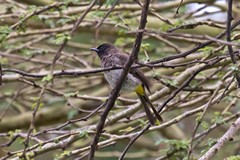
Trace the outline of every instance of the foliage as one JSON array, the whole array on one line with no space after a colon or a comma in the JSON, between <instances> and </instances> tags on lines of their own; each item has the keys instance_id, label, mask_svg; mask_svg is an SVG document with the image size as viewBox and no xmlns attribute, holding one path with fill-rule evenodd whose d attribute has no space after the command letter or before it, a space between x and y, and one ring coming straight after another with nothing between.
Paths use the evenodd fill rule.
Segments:
<instances>
[{"instance_id":1,"label":"foliage","mask_svg":"<svg viewBox=\"0 0 240 160\"><path fill-rule=\"evenodd\" d=\"M129 1L99 0L91 7L91 1L69 0L54 1L42 0L38 1L2 1L0 8L0 77L0 145L0 156L4 159L18 158L27 159L76 159L86 156L89 152L94 135L98 129L97 125L106 108L106 102L112 91L105 79L101 68L99 57L88 49L107 42L114 44L122 52L130 54L134 46L136 35L143 34L138 60L133 65L143 71L150 83L150 92L146 91L155 108L162 109L160 113L165 121L157 122L155 126L148 126L148 121L140 102L135 94L130 92L121 92L108 116L98 144L96 159L116 159L127 152L124 159L198 159L209 151L230 128L232 123L239 117L239 96L238 85L236 80L239 76L239 25L231 30L226 28L227 19L225 19L229 1L224 1L224 5L217 1L202 0L201 4L194 0L175 1L151 1L145 29L139 29L144 1ZM221 159L226 156L228 160L240 159L235 153L239 148L237 135L232 135L228 137L231 141L224 144L229 146L218 149L212 159ZM232 13L233 19L231 25L239 23L238 16L240 11L235 8L240 3L234 1ZM205 10L210 6L218 8L214 13ZM230 33L230 42L227 37L226 32ZM212 16L219 13L219 17Z\"/></svg>"}]
</instances>

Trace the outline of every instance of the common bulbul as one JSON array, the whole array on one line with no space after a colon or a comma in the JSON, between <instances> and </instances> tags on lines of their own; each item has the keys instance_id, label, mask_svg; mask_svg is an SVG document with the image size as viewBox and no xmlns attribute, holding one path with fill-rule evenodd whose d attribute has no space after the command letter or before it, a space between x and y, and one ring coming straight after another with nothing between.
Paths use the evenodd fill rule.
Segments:
<instances>
[{"instance_id":1,"label":"common bulbul","mask_svg":"<svg viewBox=\"0 0 240 160\"><path fill-rule=\"evenodd\" d=\"M130 69L130 70L122 86L121 90L124 91L135 91L137 95L141 101L143 106L144 106L145 111L151 125L155 125L156 121L155 117L159 120L159 121L163 121L161 117L150 101L145 91L145 88L150 92L149 82L140 69L133 68L135 69ZM101 61L101 66L102 68L118 66L122 67L127 61L129 57L128 55L124 53L113 45L108 43L105 43L100 45L96 48L91 48L90 50L96 52ZM120 77L122 70L123 69L118 69L114 70L104 71L104 75L109 84L110 84L111 88L114 88L117 82ZM154 117L150 110L148 106L150 106L155 116Z\"/></svg>"}]
</instances>

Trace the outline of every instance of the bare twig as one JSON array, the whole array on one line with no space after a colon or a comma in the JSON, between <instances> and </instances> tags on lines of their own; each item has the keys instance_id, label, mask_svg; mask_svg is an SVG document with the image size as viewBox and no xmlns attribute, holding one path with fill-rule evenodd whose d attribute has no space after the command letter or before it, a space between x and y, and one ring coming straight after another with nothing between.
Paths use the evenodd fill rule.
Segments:
<instances>
[{"instance_id":1,"label":"bare twig","mask_svg":"<svg viewBox=\"0 0 240 160\"><path fill-rule=\"evenodd\" d=\"M169 68L182 67L186 67L193 64L201 63L206 64L218 58L223 59L221 58L226 58L229 56L224 56L221 56L206 60L207 61L199 61L197 60L184 63L175 64L167 63L161 63L163 62L157 63L151 63L156 61L151 61L147 63L136 62L136 64L131 66L131 68L137 68L146 67L146 66L150 68L156 67ZM87 69L83 69L65 70L57 70L53 72L53 76L77 76L90 75L88 74L98 73L106 71L119 69L123 69L123 67L117 66L113 66L115 67L97 68L91 70ZM50 71L43 71L39 73L30 73L16 69L10 68L3 68L2 71L2 73L6 73L8 72L12 73L16 73L25 77L40 78L42 78L50 73ZM233 54L235 55L239 55L239 52L237 52Z\"/></svg>"},{"instance_id":2,"label":"bare twig","mask_svg":"<svg viewBox=\"0 0 240 160\"><path fill-rule=\"evenodd\" d=\"M232 0L228 0L227 2L228 2L227 20L226 33L226 38L228 42L231 42L231 21L233 20L232 13ZM231 58L233 64L236 65L236 61L234 56L233 53L233 49L231 45L226 46L228 47L228 51ZM238 69L235 73L235 76L238 83L238 87L240 87L240 76L238 72Z\"/></svg>"},{"instance_id":3,"label":"bare twig","mask_svg":"<svg viewBox=\"0 0 240 160\"><path fill-rule=\"evenodd\" d=\"M36 105L32 113L32 118L29 129L27 135L25 139L24 145L24 149L21 156L19 156L23 158L26 159L26 151L29 145L29 142L32 131L33 133L35 123L35 119L37 112L39 109L41 105L41 100L45 90L47 84L45 82L45 86L42 89L37 100Z\"/></svg>"},{"instance_id":4,"label":"bare twig","mask_svg":"<svg viewBox=\"0 0 240 160\"><path fill-rule=\"evenodd\" d=\"M60 2L58 3L54 3L45 7L42 8L38 10L36 10L27 15L22 19L18 21L18 22L11 26L12 29L14 29L19 26L21 25L26 21L35 15L37 15L41 13L51 9L53 8L57 8L63 5L65 5L65 4L64 2Z\"/></svg>"},{"instance_id":5,"label":"bare twig","mask_svg":"<svg viewBox=\"0 0 240 160\"><path fill-rule=\"evenodd\" d=\"M174 15L175 19L176 17L179 12L179 10L183 1L184 0L180 0L182 1L180 2Z\"/></svg>"},{"instance_id":6,"label":"bare twig","mask_svg":"<svg viewBox=\"0 0 240 160\"><path fill-rule=\"evenodd\" d=\"M87 14L95 4L96 2L96 0L93 0L86 10L83 13L77 20L74 25L71 31L70 32L69 36L71 37L76 29L77 29L80 24L83 20ZM59 58L61 55L62 50L63 50L67 43L69 39L67 38L66 37L58 50L55 55L53 59L51 67L51 71L50 75L52 76L53 74L53 70L56 62Z\"/></svg>"},{"instance_id":7,"label":"bare twig","mask_svg":"<svg viewBox=\"0 0 240 160\"><path fill-rule=\"evenodd\" d=\"M222 86L222 81L221 83L216 90L215 90L210 99L206 105L202 113L199 118L198 117L197 123L194 129L192 135L192 139L191 137L188 153L188 158L189 160L192 152L193 141L198 128L202 122L202 120L206 113L208 109L211 105L214 98L215 98Z\"/></svg>"},{"instance_id":8,"label":"bare twig","mask_svg":"<svg viewBox=\"0 0 240 160\"><path fill-rule=\"evenodd\" d=\"M104 21L109 15L113 10L115 6L119 3L119 0L115 0L114 4L113 4L109 10L101 20L101 22L100 20L96 26L96 28L99 28L102 24Z\"/></svg>"},{"instance_id":9,"label":"bare twig","mask_svg":"<svg viewBox=\"0 0 240 160\"><path fill-rule=\"evenodd\" d=\"M154 64L157 63L168 61L182 57L185 57L190 54L197 51L198 50L213 43L215 41L210 40L202 43L201 43L192 49L182 53L175 55L170 56L157 60L150 62ZM233 29L239 25L240 23L240 19L238 20L232 25L231 24L231 29ZM215 38L219 39L223 37L226 33L226 31L223 31L223 32L216 36Z\"/></svg>"},{"instance_id":10,"label":"bare twig","mask_svg":"<svg viewBox=\"0 0 240 160\"><path fill-rule=\"evenodd\" d=\"M7 112L14 100L18 97L20 93L26 86L24 86L17 91L16 92L9 103L8 103L5 107L1 112L0 117L0 123Z\"/></svg>"},{"instance_id":11,"label":"bare twig","mask_svg":"<svg viewBox=\"0 0 240 160\"><path fill-rule=\"evenodd\" d=\"M68 125L76 122L85 121L94 114L98 112L103 106L104 108L104 104L105 105L107 101L106 101L103 103L89 114L87 116L77 119L70 120L63 124L57 127L45 130L34 135L35 136L41 135L41 134L56 130L59 130L67 126Z\"/></svg>"}]
</instances>

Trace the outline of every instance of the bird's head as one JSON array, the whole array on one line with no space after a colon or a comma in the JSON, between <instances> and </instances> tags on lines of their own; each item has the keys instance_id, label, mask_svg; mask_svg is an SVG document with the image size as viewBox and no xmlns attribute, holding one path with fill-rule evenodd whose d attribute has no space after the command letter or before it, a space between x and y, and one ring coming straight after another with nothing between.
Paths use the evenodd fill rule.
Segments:
<instances>
[{"instance_id":1,"label":"bird's head","mask_svg":"<svg viewBox=\"0 0 240 160\"><path fill-rule=\"evenodd\" d=\"M94 51L98 54L98 56L101 58L109 54L113 54L117 52L118 50L114 45L107 43L105 43L100 45L96 48L92 48L89 50Z\"/></svg>"}]
</instances>

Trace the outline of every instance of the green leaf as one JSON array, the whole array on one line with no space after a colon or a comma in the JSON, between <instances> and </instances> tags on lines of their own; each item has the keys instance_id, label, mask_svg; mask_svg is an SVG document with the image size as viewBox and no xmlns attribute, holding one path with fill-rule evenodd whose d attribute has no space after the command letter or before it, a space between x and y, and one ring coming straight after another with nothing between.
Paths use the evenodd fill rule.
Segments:
<instances>
[{"instance_id":1,"label":"green leaf","mask_svg":"<svg viewBox=\"0 0 240 160\"><path fill-rule=\"evenodd\" d=\"M25 48L24 48L20 50L20 53L24 56L31 57L37 54L38 53L40 53L33 50Z\"/></svg>"},{"instance_id":2,"label":"green leaf","mask_svg":"<svg viewBox=\"0 0 240 160\"><path fill-rule=\"evenodd\" d=\"M122 36L126 35L128 30L124 28L121 28L117 30L117 34L118 36Z\"/></svg>"},{"instance_id":3,"label":"green leaf","mask_svg":"<svg viewBox=\"0 0 240 160\"><path fill-rule=\"evenodd\" d=\"M39 105L39 109L43 108L44 107L44 103L42 101Z\"/></svg>"},{"instance_id":4,"label":"green leaf","mask_svg":"<svg viewBox=\"0 0 240 160\"><path fill-rule=\"evenodd\" d=\"M0 42L1 46L4 46L6 43L6 39L8 35L12 32L12 29L8 26L0 26Z\"/></svg>"},{"instance_id":5,"label":"green leaf","mask_svg":"<svg viewBox=\"0 0 240 160\"><path fill-rule=\"evenodd\" d=\"M62 18L60 19L55 23L62 25L64 25L69 22L73 21L73 19L66 18Z\"/></svg>"},{"instance_id":6,"label":"green leaf","mask_svg":"<svg viewBox=\"0 0 240 160\"><path fill-rule=\"evenodd\" d=\"M195 115L197 115L196 119L196 123L199 123L201 119L200 119L202 115L202 113L198 113Z\"/></svg>"},{"instance_id":7,"label":"green leaf","mask_svg":"<svg viewBox=\"0 0 240 160\"><path fill-rule=\"evenodd\" d=\"M54 141L54 143L57 143L55 144L59 143L59 139L57 138L55 138Z\"/></svg>"},{"instance_id":8,"label":"green leaf","mask_svg":"<svg viewBox=\"0 0 240 160\"><path fill-rule=\"evenodd\" d=\"M30 97L30 99L34 101L38 101L39 97Z\"/></svg>"},{"instance_id":9,"label":"green leaf","mask_svg":"<svg viewBox=\"0 0 240 160\"><path fill-rule=\"evenodd\" d=\"M100 18L104 16L105 14L105 12L101 11L97 11L99 10L91 12L89 14L90 19L91 18Z\"/></svg>"},{"instance_id":10,"label":"green leaf","mask_svg":"<svg viewBox=\"0 0 240 160\"><path fill-rule=\"evenodd\" d=\"M38 110L39 110L44 107L44 103L42 101L40 104L39 102ZM31 109L34 110L37 106L38 103L36 102L32 104Z\"/></svg>"},{"instance_id":11,"label":"green leaf","mask_svg":"<svg viewBox=\"0 0 240 160\"><path fill-rule=\"evenodd\" d=\"M238 156L231 156L226 158L226 160L240 160L240 155L236 155Z\"/></svg>"},{"instance_id":12,"label":"green leaf","mask_svg":"<svg viewBox=\"0 0 240 160\"><path fill-rule=\"evenodd\" d=\"M156 70L151 70L153 71L151 75L151 76L155 78L161 76L161 73L160 72Z\"/></svg>"},{"instance_id":13,"label":"green leaf","mask_svg":"<svg viewBox=\"0 0 240 160\"><path fill-rule=\"evenodd\" d=\"M213 114L211 122L213 123L222 124L223 122L223 117L220 112L214 112L214 114Z\"/></svg>"},{"instance_id":14,"label":"green leaf","mask_svg":"<svg viewBox=\"0 0 240 160\"><path fill-rule=\"evenodd\" d=\"M226 116L230 116L234 114L232 113L228 111L229 112L224 112L223 115Z\"/></svg>"},{"instance_id":15,"label":"green leaf","mask_svg":"<svg viewBox=\"0 0 240 160\"><path fill-rule=\"evenodd\" d=\"M8 134L9 138L12 139L14 135L15 132L11 131L9 131Z\"/></svg>"},{"instance_id":16,"label":"green leaf","mask_svg":"<svg viewBox=\"0 0 240 160\"><path fill-rule=\"evenodd\" d=\"M190 82L190 86L193 88L195 88L199 86L198 83L198 81L194 79Z\"/></svg>"},{"instance_id":17,"label":"green leaf","mask_svg":"<svg viewBox=\"0 0 240 160\"><path fill-rule=\"evenodd\" d=\"M163 23L160 27L160 31L166 32L167 31L171 28L171 26L165 23Z\"/></svg>"},{"instance_id":18,"label":"green leaf","mask_svg":"<svg viewBox=\"0 0 240 160\"><path fill-rule=\"evenodd\" d=\"M239 70L238 66L237 65L233 65L229 67L229 69L235 72L238 72Z\"/></svg>"},{"instance_id":19,"label":"green leaf","mask_svg":"<svg viewBox=\"0 0 240 160\"><path fill-rule=\"evenodd\" d=\"M169 79L162 79L165 83L170 84L172 86L176 86L177 82L175 80Z\"/></svg>"},{"instance_id":20,"label":"green leaf","mask_svg":"<svg viewBox=\"0 0 240 160\"><path fill-rule=\"evenodd\" d=\"M188 155L187 154L189 143L187 141L183 140L167 139L160 139L154 144L159 145L161 143L165 143L169 145L170 146L166 148L169 148L164 152L168 155L169 154L171 158L169 159L175 160L182 159L180 160L186 159L184 158Z\"/></svg>"},{"instance_id":21,"label":"green leaf","mask_svg":"<svg viewBox=\"0 0 240 160\"><path fill-rule=\"evenodd\" d=\"M206 47L199 49L199 51L203 52L207 55L204 56L208 56L208 54L211 54L213 52L214 48L212 47L206 46Z\"/></svg>"},{"instance_id":22,"label":"green leaf","mask_svg":"<svg viewBox=\"0 0 240 160\"><path fill-rule=\"evenodd\" d=\"M68 98L69 97L74 97L80 92L78 91L74 92L66 93L65 92L64 97Z\"/></svg>"},{"instance_id":23,"label":"green leaf","mask_svg":"<svg viewBox=\"0 0 240 160\"><path fill-rule=\"evenodd\" d=\"M55 160L63 159L65 156L69 156L71 153L71 151L63 150L65 151L60 154L61 155L57 154L54 159Z\"/></svg>"},{"instance_id":24,"label":"green leaf","mask_svg":"<svg viewBox=\"0 0 240 160\"><path fill-rule=\"evenodd\" d=\"M24 144L25 142L25 138L22 138L22 136L18 142L18 144Z\"/></svg>"},{"instance_id":25,"label":"green leaf","mask_svg":"<svg viewBox=\"0 0 240 160\"><path fill-rule=\"evenodd\" d=\"M0 26L0 34L7 34L11 33L12 29L8 26Z\"/></svg>"},{"instance_id":26,"label":"green leaf","mask_svg":"<svg viewBox=\"0 0 240 160\"><path fill-rule=\"evenodd\" d=\"M107 5L113 5L116 0L106 0L105 5L109 6Z\"/></svg>"},{"instance_id":27,"label":"green leaf","mask_svg":"<svg viewBox=\"0 0 240 160\"><path fill-rule=\"evenodd\" d=\"M217 143L217 140L212 138L209 138L208 142L207 143L208 146L211 147Z\"/></svg>"},{"instance_id":28,"label":"green leaf","mask_svg":"<svg viewBox=\"0 0 240 160\"><path fill-rule=\"evenodd\" d=\"M176 27L178 27L185 24L183 23L186 22L181 19L177 19L177 21L175 21L173 25Z\"/></svg>"},{"instance_id":29,"label":"green leaf","mask_svg":"<svg viewBox=\"0 0 240 160\"><path fill-rule=\"evenodd\" d=\"M122 47L129 43L131 44L135 41L134 40L133 38L120 37L118 38L117 38L114 44L117 46Z\"/></svg>"},{"instance_id":30,"label":"green leaf","mask_svg":"<svg viewBox=\"0 0 240 160\"><path fill-rule=\"evenodd\" d=\"M79 134L79 139L87 137L89 137L89 134L85 131L80 131Z\"/></svg>"},{"instance_id":31,"label":"green leaf","mask_svg":"<svg viewBox=\"0 0 240 160\"><path fill-rule=\"evenodd\" d=\"M44 23L51 28L55 28L56 26L55 21L52 19L44 19Z\"/></svg>"},{"instance_id":32,"label":"green leaf","mask_svg":"<svg viewBox=\"0 0 240 160\"><path fill-rule=\"evenodd\" d=\"M8 58L4 57L1 57L0 60L0 62L2 65L7 64L9 63Z\"/></svg>"},{"instance_id":33,"label":"green leaf","mask_svg":"<svg viewBox=\"0 0 240 160\"><path fill-rule=\"evenodd\" d=\"M166 143L173 146L178 150L183 149L187 149L189 144L187 141L183 140L168 139L158 139L160 140L156 141L155 145L158 145L162 143Z\"/></svg>"},{"instance_id":34,"label":"green leaf","mask_svg":"<svg viewBox=\"0 0 240 160\"><path fill-rule=\"evenodd\" d=\"M57 34L53 40L51 42L58 45L62 44L66 39L69 40L71 39L71 36L69 34L63 33L59 33L61 34Z\"/></svg>"},{"instance_id":35,"label":"green leaf","mask_svg":"<svg viewBox=\"0 0 240 160\"><path fill-rule=\"evenodd\" d=\"M119 100L117 99L115 102L116 105L123 105L123 103Z\"/></svg>"},{"instance_id":36,"label":"green leaf","mask_svg":"<svg viewBox=\"0 0 240 160\"><path fill-rule=\"evenodd\" d=\"M133 128L131 127L127 127L127 128L119 130L120 134L122 132L126 133L124 132L129 132L133 130Z\"/></svg>"},{"instance_id":37,"label":"green leaf","mask_svg":"<svg viewBox=\"0 0 240 160\"><path fill-rule=\"evenodd\" d=\"M41 103L39 97L31 97L31 99L35 101L31 106L32 111L33 110L37 107L38 107L38 111L39 110L44 107L44 103L42 101Z\"/></svg>"},{"instance_id":38,"label":"green leaf","mask_svg":"<svg viewBox=\"0 0 240 160\"><path fill-rule=\"evenodd\" d=\"M141 48L142 49L148 51L151 49L150 44L148 43L142 43Z\"/></svg>"},{"instance_id":39,"label":"green leaf","mask_svg":"<svg viewBox=\"0 0 240 160\"><path fill-rule=\"evenodd\" d=\"M209 124L205 121L204 120L201 124L201 125L205 131L206 130L209 129Z\"/></svg>"},{"instance_id":40,"label":"green leaf","mask_svg":"<svg viewBox=\"0 0 240 160\"><path fill-rule=\"evenodd\" d=\"M78 113L78 111L76 110L70 110L67 115L67 117L69 120L74 118Z\"/></svg>"},{"instance_id":41,"label":"green leaf","mask_svg":"<svg viewBox=\"0 0 240 160\"><path fill-rule=\"evenodd\" d=\"M15 133L16 134L17 134L21 132L21 130L17 129L14 131L9 131L8 134L9 138L12 139Z\"/></svg>"},{"instance_id":42,"label":"green leaf","mask_svg":"<svg viewBox=\"0 0 240 160\"><path fill-rule=\"evenodd\" d=\"M138 125L142 127L146 126L146 122L142 119L141 119L136 120L141 124Z\"/></svg>"},{"instance_id":43,"label":"green leaf","mask_svg":"<svg viewBox=\"0 0 240 160\"><path fill-rule=\"evenodd\" d=\"M53 79L52 75L48 74L48 75L43 77L42 80L42 82L48 82L52 80Z\"/></svg>"},{"instance_id":44,"label":"green leaf","mask_svg":"<svg viewBox=\"0 0 240 160\"><path fill-rule=\"evenodd\" d=\"M37 7L38 6L32 5L28 5L27 11L28 13L32 13L32 12L36 11Z\"/></svg>"},{"instance_id":45,"label":"green leaf","mask_svg":"<svg viewBox=\"0 0 240 160\"><path fill-rule=\"evenodd\" d=\"M25 22L23 23L22 23L17 27L17 31L18 33L25 32L26 32L27 28L27 26Z\"/></svg>"}]
</instances>

